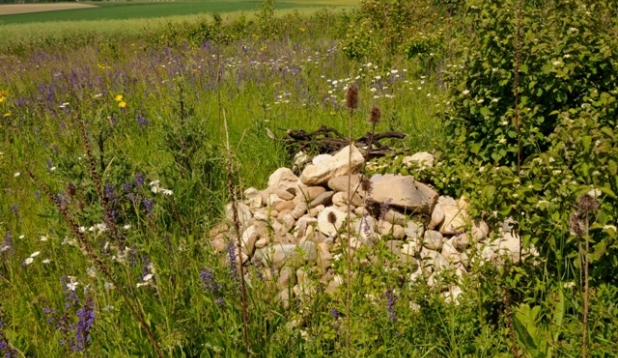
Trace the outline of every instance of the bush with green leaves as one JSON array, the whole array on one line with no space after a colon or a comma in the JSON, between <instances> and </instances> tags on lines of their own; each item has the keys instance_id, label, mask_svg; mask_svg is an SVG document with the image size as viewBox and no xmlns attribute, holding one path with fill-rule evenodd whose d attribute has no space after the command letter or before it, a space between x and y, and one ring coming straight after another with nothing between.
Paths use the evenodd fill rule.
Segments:
<instances>
[{"instance_id":1,"label":"bush with green leaves","mask_svg":"<svg viewBox=\"0 0 618 358\"><path fill-rule=\"evenodd\" d=\"M559 124L558 113L587 104L599 110L599 120L602 124L615 125L618 108L616 101L618 94L618 57L616 35L616 5L602 2L574 1L549 3L542 7L524 1L519 17L517 1L490 0L473 2L468 9L467 18L471 32L469 47L462 64L451 66L451 107L447 114L446 127L447 136L457 143L468 163L507 165L514 166L517 162L518 142L516 124L514 86L516 67L519 71L517 91L522 158L526 159L533 154L546 151L551 145L550 136ZM520 27L518 36L518 16L520 19Z\"/></svg>"}]
</instances>

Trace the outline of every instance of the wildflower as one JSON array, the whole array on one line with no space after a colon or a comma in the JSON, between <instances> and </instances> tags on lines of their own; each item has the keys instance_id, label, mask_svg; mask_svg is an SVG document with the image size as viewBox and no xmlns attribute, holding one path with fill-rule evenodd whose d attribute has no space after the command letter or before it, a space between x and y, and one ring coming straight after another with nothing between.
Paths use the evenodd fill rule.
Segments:
<instances>
[{"instance_id":1,"label":"wildflower","mask_svg":"<svg viewBox=\"0 0 618 358\"><path fill-rule=\"evenodd\" d=\"M48 239L48 235L43 235L42 237L41 235L40 241L44 242L48 241L49 237Z\"/></svg>"},{"instance_id":2,"label":"wildflower","mask_svg":"<svg viewBox=\"0 0 618 358\"><path fill-rule=\"evenodd\" d=\"M467 95L471 92L470 91L466 89L466 91L465 89L462 93L463 95Z\"/></svg>"},{"instance_id":3,"label":"wildflower","mask_svg":"<svg viewBox=\"0 0 618 358\"><path fill-rule=\"evenodd\" d=\"M46 259L42 260L43 265L44 264L48 264L51 263L51 260L49 259Z\"/></svg>"},{"instance_id":4,"label":"wildflower","mask_svg":"<svg viewBox=\"0 0 618 358\"><path fill-rule=\"evenodd\" d=\"M40 253L40 251L37 251L33 253L29 256L32 258L37 257Z\"/></svg>"},{"instance_id":5,"label":"wildflower","mask_svg":"<svg viewBox=\"0 0 618 358\"><path fill-rule=\"evenodd\" d=\"M78 317L78 321L77 326L75 332L75 342L71 348L75 351L83 351L87 349L91 343L91 339L90 332L94 323L95 316L95 312L93 308L93 304L91 299L87 298L85 303L83 307L76 312L76 314Z\"/></svg>"},{"instance_id":6,"label":"wildflower","mask_svg":"<svg viewBox=\"0 0 618 358\"><path fill-rule=\"evenodd\" d=\"M75 291L77 287L79 284L80 283L76 281L72 281L68 283L67 284L66 286L69 291Z\"/></svg>"},{"instance_id":7,"label":"wildflower","mask_svg":"<svg viewBox=\"0 0 618 358\"><path fill-rule=\"evenodd\" d=\"M34 260L34 258L30 257L29 257L25 259L23 265L26 266L32 264Z\"/></svg>"},{"instance_id":8,"label":"wildflower","mask_svg":"<svg viewBox=\"0 0 618 358\"><path fill-rule=\"evenodd\" d=\"M575 282L571 281L569 282L567 282L563 283L563 288L567 289L575 287Z\"/></svg>"},{"instance_id":9,"label":"wildflower","mask_svg":"<svg viewBox=\"0 0 618 358\"><path fill-rule=\"evenodd\" d=\"M395 302L395 297L393 291L390 289L388 289L385 294L388 301L387 305L387 309L389 316L389 321L394 321L396 317L395 316L395 312L394 308Z\"/></svg>"},{"instance_id":10,"label":"wildflower","mask_svg":"<svg viewBox=\"0 0 618 358\"><path fill-rule=\"evenodd\" d=\"M123 100L123 95L119 94L115 96L115 101L118 102L122 102Z\"/></svg>"},{"instance_id":11,"label":"wildflower","mask_svg":"<svg viewBox=\"0 0 618 358\"><path fill-rule=\"evenodd\" d=\"M123 109L126 108L127 104L126 102L122 101L118 103L119 108Z\"/></svg>"},{"instance_id":12,"label":"wildflower","mask_svg":"<svg viewBox=\"0 0 618 358\"><path fill-rule=\"evenodd\" d=\"M14 172L14 177L18 177L22 174L20 172L16 172L15 174Z\"/></svg>"}]
</instances>

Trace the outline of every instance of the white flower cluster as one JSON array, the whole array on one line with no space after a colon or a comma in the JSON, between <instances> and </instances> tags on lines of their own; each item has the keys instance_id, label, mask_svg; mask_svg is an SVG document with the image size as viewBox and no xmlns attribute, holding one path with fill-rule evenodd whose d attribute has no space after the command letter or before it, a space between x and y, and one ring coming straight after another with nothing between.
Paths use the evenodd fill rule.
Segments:
<instances>
[{"instance_id":1,"label":"white flower cluster","mask_svg":"<svg viewBox=\"0 0 618 358\"><path fill-rule=\"evenodd\" d=\"M159 193L161 193L168 196L173 194L173 191L162 187L160 186L160 182L159 180L155 180L149 183L150 187L151 185L151 191L156 194Z\"/></svg>"}]
</instances>

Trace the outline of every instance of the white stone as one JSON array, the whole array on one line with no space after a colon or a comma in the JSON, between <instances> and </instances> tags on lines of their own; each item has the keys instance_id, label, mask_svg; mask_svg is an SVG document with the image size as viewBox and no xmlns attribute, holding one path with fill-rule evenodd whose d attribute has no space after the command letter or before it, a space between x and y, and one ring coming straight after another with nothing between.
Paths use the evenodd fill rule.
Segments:
<instances>
[{"instance_id":1,"label":"white stone","mask_svg":"<svg viewBox=\"0 0 618 358\"><path fill-rule=\"evenodd\" d=\"M442 234L436 231L432 230L429 230L424 233L423 242L423 246L429 249L438 251L441 250L443 243L443 238Z\"/></svg>"},{"instance_id":2,"label":"white stone","mask_svg":"<svg viewBox=\"0 0 618 358\"><path fill-rule=\"evenodd\" d=\"M408 165L412 163L412 162L416 162L421 168L427 167L429 168L433 167L434 160L434 156L431 154L427 152L420 152L416 153L411 156L404 157L402 162L404 165Z\"/></svg>"},{"instance_id":3,"label":"white stone","mask_svg":"<svg viewBox=\"0 0 618 358\"><path fill-rule=\"evenodd\" d=\"M245 204L238 202L237 205L237 214L238 220L242 230L243 228L247 227L252 217L251 211L249 207ZM234 212L232 207L232 203L229 203L225 209L226 218L228 219L230 223L234 223Z\"/></svg>"},{"instance_id":4,"label":"white stone","mask_svg":"<svg viewBox=\"0 0 618 358\"><path fill-rule=\"evenodd\" d=\"M468 218L467 211L463 207L441 204L445 214L444 220L440 228L440 232L443 234L458 234L464 232L469 219Z\"/></svg>"},{"instance_id":5,"label":"white stone","mask_svg":"<svg viewBox=\"0 0 618 358\"><path fill-rule=\"evenodd\" d=\"M422 237L424 233L424 229L422 225L413 221L408 221L405 228L405 234L409 240L416 241L421 237Z\"/></svg>"},{"instance_id":6,"label":"white stone","mask_svg":"<svg viewBox=\"0 0 618 358\"><path fill-rule=\"evenodd\" d=\"M245 202L249 207L252 211L254 211L258 209L262 206L263 201L261 193L255 188L252 187L247 189L243 192L243 194L245 198Z\"/></svg>"},{"instance_id":7,"label":"white stone","mask_svg":"<svg viewBox=\"0 0 618 358\"><path fill-rule=\"evenodd\" d=\"M283 167L276 170L274 173L270 175L268 182L268 189L278 189L287 190L291 188L298 188L298 178L291 169Z\"/></svg>"},{"instance_id":8,"label":"white stone","mask_svg":"<svg viewBox=\"0 0 618 358\"><path fill-rule=\"evenodd\" d=\"M442 205L443 204L437 203L439 204L436 204L432 212L430 222L428 226L429 229L434 229L438 227L444 221L445 215Z\"/></svg>"},{"instance_id":9,"label":"white stone","mask_svg":"<svg viewBox=\"0 0 618 358\"><path fill-rule=\"evenodd\" d=\"M327 183L333 177L355 173L364 163L364 158L361 152L354 146L350 149L349 145L340 151L331 158L328 158L316 165L308 165L303 171L300 179L303 184L308 185L322 185ZM351 162L349 162L349 153L351 152Z\"/></svg>"},{"instance_id":10,"label":"white stone","mask_svg":"<svg viewBox=\"0 0 618 358\"><path fill-rule=\"evenodd\" d=\"M375 201L380 202L390 202L390 205L404 209L415 213L430 214L434 207L438 198L438 194L431 188L423 183L417 182L410 176L406 176L388 174L378 177L375 176L371 179L373 187L372 196Z\"/></svg>"}]
</instances>

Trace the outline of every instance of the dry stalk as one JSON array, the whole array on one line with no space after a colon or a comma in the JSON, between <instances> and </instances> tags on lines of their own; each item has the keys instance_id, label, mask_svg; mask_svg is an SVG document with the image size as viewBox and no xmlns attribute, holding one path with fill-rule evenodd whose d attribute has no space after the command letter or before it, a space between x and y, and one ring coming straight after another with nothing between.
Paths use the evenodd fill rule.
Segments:
<instances>
[{"instance_id":1,"label":"dry stalk","mask_svg":"<svg viewBox=\"0 0 618 358\"><path fill-rule=\"evenodd\" d=\"M67 207L62 204L52 193L49 188L36 177L27 166L26 171L35 184L52 202L59 211L69 226L70 230L76 235L82 247L86 252L89 258L94 262L97 267L103 274L109 282L111 282L123 298L131 314L140 324L156 352L158 357L163 358L164 356L153 334L147 324L143 316L138 309L138 302L132 302L129 295L122 286L121 287L111 274L103 262L90 245L84 233L79 230L79 227L71 217Z\"/></svg>"},{"instance_id":2,"label":"dry stalk","mask_svg":"<svg viewBox=\"0 0 618 358\"><path fill-rule=\"evenodd\" d=\"M351 244L351 202L352 198L351 187L351 172L348 176L347 187L347 202L346 225L347 238L346 247L347 260L346 277L346 308L347 314L346 327L346 344L347 356L350 357L351 353L351 268L351 260L352 258L350 254ZM346 106L349 110L349 142L348 167L351 168L352 164L352 147L354 146L353 131L353 118L354 112L358 107L358 89L356 85L350 85L346 94Z\"/></svg>"}]
</instances>

